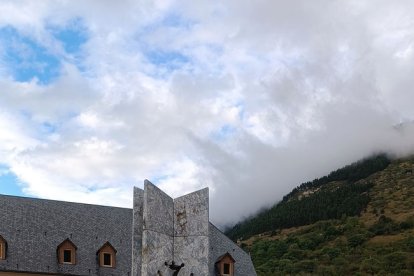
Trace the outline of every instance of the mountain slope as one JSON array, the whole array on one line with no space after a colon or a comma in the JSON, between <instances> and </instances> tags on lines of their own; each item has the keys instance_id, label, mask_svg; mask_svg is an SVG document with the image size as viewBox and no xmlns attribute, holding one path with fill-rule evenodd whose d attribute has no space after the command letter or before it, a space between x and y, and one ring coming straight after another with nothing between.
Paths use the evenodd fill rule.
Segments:
<instances>
[{"instance_id":1,"label":"mountain slope","mask_svg":"<svg viewBox=\"0 0 414 276\"><path fill-rule=\"evenodd\" d=\"M316 187L311 185L298 189L286 196L284 200L270 209L228 231L239 240L239 244L251 253L257 271L259 275L317 274L322 275L390 275L414 275L414 158L408 158L389 161L385 168L379 169L364 177L353 180L337 180L324 183ZM295 227L290 228L278 225L267 224L266 230L252 235L248 226L269 211L276 211L278 205L293 207L288 202L299 202L310 198L314 201L323 202L321 206L328 206L327 214L332 209L336 210L347 201L352 206L356 199L364 199L362 208L358 207L361 211L354 213L344 213L339 217L317 219L313 209L306 209L307 217L315 217L315 221ZM305 211L300 209L290 208L292 217ZM329 199L331 195L348 195L333 201ZM346 187L355 192L347 193ZM352 165L362 164L362 160ZM321 213L319 208L316 213ZM358 186L359 190L352 186ZM279 215L275 212L273 216Z\"/></svg>"},{"instance_id":2,"label":"mountain slope","mask_svg":"<svg viewBox=\"0 0 414 276\"><path fill-rule=\"evenodd\" d=\"M284 228L305 225L326 219L334 219L339 218L344 215L352 216L357 215L366 207L369 201L368 191L373 186L368 182L358 182L358 181L386 168L390 163L389 159L385 154L380 154L357 162L332 172L327 176L304 183L297 187L292 192L285 196L281 202L249 219L236 225L225 233L234 240L243 238L247 238L253 235L269 231L273 231Z\"/></svg>"}]
</instances>

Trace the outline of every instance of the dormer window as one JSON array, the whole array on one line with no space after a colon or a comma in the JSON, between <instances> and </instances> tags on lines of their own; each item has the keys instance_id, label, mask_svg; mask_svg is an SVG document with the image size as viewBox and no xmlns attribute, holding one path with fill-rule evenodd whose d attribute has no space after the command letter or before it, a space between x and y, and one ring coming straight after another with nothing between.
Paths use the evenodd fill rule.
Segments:
<instances>
[{"instance_id":1,"label":"dormer window","mask_svg":"<svg viewBox=\"0 0 414 276\"><path fill-rule=\"evenodd\" d=\"M108 242L106 242L97 252L99 264L101 267L105 267L114 268L116 265L116 254L117 252L113 246Z\"/></svg>"},{"instance_id":2,"label":"dormer window","mask_svg":"<svg viewBox=\"0 0 414 276\"><path fill-rule=\"evenodd\" d=\"M233 276L234 274L234 265L235 261L233 257L228 253L224 254L225 255L220 256L216 262L216 269L218 273L218 275L223 276Z\"/></svg>"},{"instance_id":3,"label":"dormer window","mask_svg":"<svg viewBox=\"0 0 414 276\"><path fill-rule=\"evenodd\" d=\"M63 250L63 263L72 263L72 261L73 257L72 259L73 250L69 250L65 249L67 250Z\"/></svg>"},{"instance_id":4,"label":"dormer window","mask_svg":"<svg viewBox=\"0 0 414 276\"><path fill-rule=\"evenodd\" d=\"M6 259L7 247L7 243L5 239L1 236L0 237L0 260L4 260Z\"/></svg>"},{"instance_id":5,"label":"dormer window","mask_svg":"<svg viewBox=\"0 0 414 276\"><path fill-rule=\"evenodd\" d=\"M112 254L108 253L103 253L103 266L107 266L111 267L112 265Z\"/></svg>"},{"instance_id":6,"label":"dormer window","mask_svg":"<svg viewBox=\"0 0 414 276\"><path fill-rule=\"evenodd\" d=\"M230 275L230 263L223 263L223 275Z\"/></svg>"},{"instance_id":7,"label":"dormer window","mask_svg":"<svg viewBox=\"0 0 414 276\"><path fill-rule=\"evenodd\" d=\"M58 259L59 264L69 264L73 265L76 264L76 252L77 248L73 242L68 239L66 239L57 247L57 251Z\"/></svg>"}]
</instances>

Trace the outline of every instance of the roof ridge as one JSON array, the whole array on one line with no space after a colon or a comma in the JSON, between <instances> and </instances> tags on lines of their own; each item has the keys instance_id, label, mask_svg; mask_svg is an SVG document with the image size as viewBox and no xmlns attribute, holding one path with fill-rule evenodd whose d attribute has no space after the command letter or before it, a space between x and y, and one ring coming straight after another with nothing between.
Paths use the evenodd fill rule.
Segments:
<instances>
[{"instance_id":1,"label":"roof ridge","mask_svg":"<svg viewBox=\"0 0 414 276\"><path fill-rule=\"evenodd\" d=\"M63 203L79 205L93 206L97 207L112 208L120 209L133 210L133 208L123 207L106 205L96 204L79 202L69 201L62 200L48 199L32 197L21 196L9 195L4 194L0 194L0 198L2 197L19 199L20 200L40 201L52 202L57 203Z\"/></svg>"}]
</instances>

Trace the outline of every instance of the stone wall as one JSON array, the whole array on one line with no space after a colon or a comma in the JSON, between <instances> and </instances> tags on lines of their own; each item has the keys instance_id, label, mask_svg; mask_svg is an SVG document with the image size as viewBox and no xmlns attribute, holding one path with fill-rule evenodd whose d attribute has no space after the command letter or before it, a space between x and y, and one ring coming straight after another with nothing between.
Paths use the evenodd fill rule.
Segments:
<instances>
[{"instance_id":1,"label":"stone wall","mask_svg":"<svg viewBox=\"0 0 414 276\"><path fill-rule=\"evenodd\" d=\"M235 276L252 276L256 275L250 256L228 238L209 222L209 193L207 188L173 199L147 180L146 179L143 193L137 190L134 198L137 202L143 197L143 215L142 226L139 219L135 219L135 215L139 216L140 212L135 209L142 205L134 201L134 244L139 242L139 230L135 229L142 227L142 260L141 276L156 275L172 275L174 271L165 265L166 261L169 265L173 260L176 265L184 264L178 275L195 275L193 276L215 275L215 263L220 256L228 252L235 260ZM132 251L137 253L134 258L134 276L139 276L139 254L137 245Z\"/></svg>"},{"instance_id":2,"label":"stone wall","mask_svg":"<svg viewBox=\"0 0 414 276\"><path fill-rule=\"evenodd\" d=\"M208 275L209 247L209 236L208 189L204 189L178 198L174 200L150 182L146 180L144 185L142 247L142 260L141 275L172 275L173 271L165 263L171 264L173 260L176 265L184 264L180 271L180 275ZM139 259L134 260L134 267L139 267ZM138 219L133 228L139 228Z\"/></svg>"},{"instance_id":3,"label":"stone wall","mask_svg":"<svg viewBox=\"0 0 414 276\"><path fill-rule=\"evenodd\" d=\"M209 271L208 267L209 263L209 197L208 188L174 199L174 256L176 263L180 264L184 262L185 266L180 271L180 275L189 275L192 273L195 275L208 275Z\"/></svg>"},{"instance_id":4,"label":"stone wall","mask_svg":"<svg viewBox=\"0 0 414 276\"><path fill-rule=\"evenodd\" d=\"M142 254L142 242L143 220L143 209L144 195L144 191L138 188L134 187L133 202L133 213L132 248L132 276L141 276Z\"/></svg>"},{"instance_id":5,"label":"stone wall","mask_svg":"<svg viewBox=\"0 0 414 276\"><path fill-rule=\"evenodd\" d=\"M142 260L141 275L169 275L170 269L165 264L165 262L169 262L173 260L173 236L174 232L173 225L173 216L174 204L173 199L166 194L157 187L146 180L144 184L143 222L142 251Z\"/></svg>"}]
</instances>

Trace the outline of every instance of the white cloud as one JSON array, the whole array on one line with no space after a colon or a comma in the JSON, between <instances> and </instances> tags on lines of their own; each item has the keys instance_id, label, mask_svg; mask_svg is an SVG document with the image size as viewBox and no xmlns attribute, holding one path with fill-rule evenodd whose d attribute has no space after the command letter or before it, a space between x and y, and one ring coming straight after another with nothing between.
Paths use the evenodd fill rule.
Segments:
<instances>
[{"instance_id":1,"label":"white cloud","mask_svg":"<svg viewBox=\"0 0 414 276\"><path fill-rule=\"evenodd\" d=\"M141 185L144 178L154 179L165 190L175 196L206 186L211 188L211 214L213 221L222 224L233 222L279 199L300 182L310 180L375 151L387 150L401 154L414 150L412 123L396 129L393 125L414 120L414 113L411 104L414 100L412 50L414 14L414 5L409 1L394 3L379 1L374 5L368 1L255 1L238 1L219 3L208 1L120 1L85 1L77 3L70 1L3 1L0 5L0 26L12 26L24 36L30 37L60 59L62 66L59 78L46 86L33 81L25 83L14 82L7 74L7 62L0 60L0 151L5 165L22 181L26 194L49 198L131 206L132 185ZM80 18L88 34L88 41L82 46L79 60L66 53L50 33L50 26L64 26L75 18ZM226 215L220 212L226 206Z\"/></svg>"}]
</instances>

